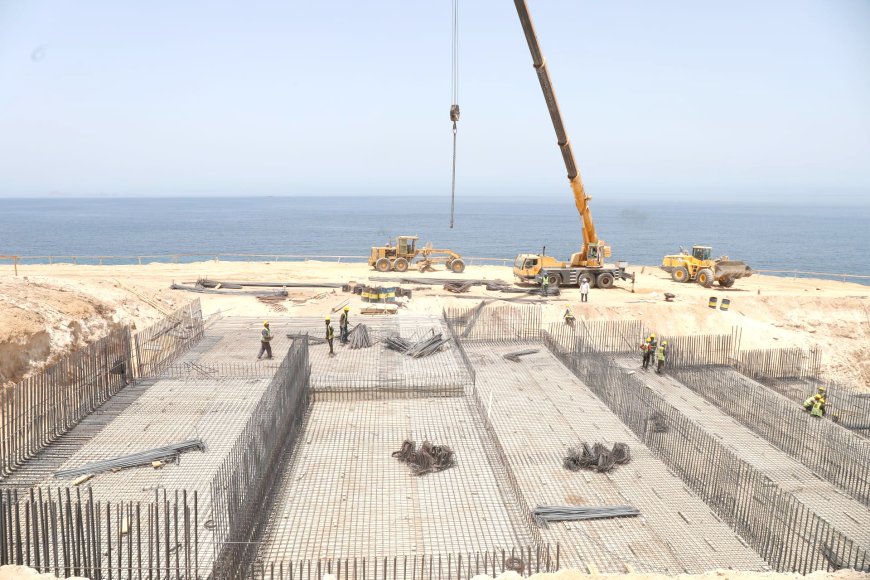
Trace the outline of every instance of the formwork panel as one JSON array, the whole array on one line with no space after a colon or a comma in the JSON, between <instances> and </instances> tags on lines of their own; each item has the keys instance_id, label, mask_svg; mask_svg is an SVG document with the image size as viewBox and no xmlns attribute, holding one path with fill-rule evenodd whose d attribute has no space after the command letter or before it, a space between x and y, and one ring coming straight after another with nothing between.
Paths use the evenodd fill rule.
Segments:
<instances>
[{"instance_id":1,"label":"formwork panel","mask_svg":"<svg viewBox=\"0 0 870 580\"><path fill-rule=\"evenodd\" d=\"M288 465L257 557L269 561L471 552L530 544L528 533L519 522L515 507L506 504L484 448L485 437L464 397L344 401L323 401L313 403L303 435ZM407 437L420 445L425 440L452 447L456 455L456 467L420 476L412 476L408 466L391 456Z\"/></svg>"},{"instance_id":2,"label":"formwork panel","mask_svg":"<svg viewBox=\"0 0 870 580\"><path fill-rule=\"evenodd\" d=\"M759 570L767 566L761 557L751 549L632 434L594 394L540 344L500 345L491 342L464 345L477 374L477 389L529 506L544 505L634 505L643 514L636 518L554 523L540 532L544 541L562 544L563 567L592 567L603 572L620 573L630 568L640 571L675 573L696 573L716 568ZM568 448L583 443L629 443L633 461L606 474L591 472L570 472L561 465ZM519 364L502 359L503 354L526 347L539 348L539 353L523 357Z\"/></svg>"}]
</instances>

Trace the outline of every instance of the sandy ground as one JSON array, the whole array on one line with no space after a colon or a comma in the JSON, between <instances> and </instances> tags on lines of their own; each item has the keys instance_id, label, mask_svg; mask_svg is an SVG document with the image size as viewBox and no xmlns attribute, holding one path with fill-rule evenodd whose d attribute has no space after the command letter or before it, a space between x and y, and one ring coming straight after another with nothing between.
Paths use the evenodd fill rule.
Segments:
<instances>
[{"instance_id":1,"label":"sandy ground","mask_svg":"<svg viewBox=\"0 0 870 580\"><path fill-rule=\"evenodd\" d=\"M575 570L562 570L556 573L536 574L528 578L536 580L589 580L593 579L646 580L664 580L668 579L685 580L794 580L804 578L815 580L870 580L870 574L847 570L841 570L833 573L823 572L815 572L805 576L798 574L743 572L728 570L715 570L703 574L670 576L651 574L592 575ZM22 566L13 566L9 565L0 567L0 580L55 580L52 574L40 574L35 570ZM498 576L498 580L521 580L522 576L514 572L509 572ZM491 580L490 576L477 575L471 580ZM335 575L323 575L323 580L335 580Z\"/></svg>"},{"instance_id":2,"label":"sandy ground","mask_svg":"<svg viewBox=\"0 0 870 580\"><path fill-rule=\"evenodd\" d=\"M169 289L171 282L194 283L200 277L226 281L325 282L367 282L370 276L380 276L363 264L327 262L209 262L186 264L155 264L138 266L20 265L17 278L9 266L0 270L0 382L14 382L85 343L104 335L112 326L130 324L142 329L168 311L194 298L201 298L205 316L219 312L226 316L324 316L348 298L356 321L363 303L360 298L337 289L289 289L290 297L279 304L263 304L251 296L199 294ZM545 320L556 322L569 304L577 317L588 319L640 319L662 334L730 333L733 326L742 327L742 348L821 347L827 377L870 390L870 286L826 280L785 278L759 275L737 281L733 289L703 288L695 284L678 284L656 267L637 267L633 293L631 283L622 282L612 290L592 290L587 304L581 304L578 289L564 289L561 297L550 297L545 303ZM542 303L539 297L490 292L479 286L462 295L451 294L438 285L424 286L428 278L512 280L511 268L498 266L469 266L462 275L440 271L424 275L411 270L403 276L419 279L419 284L402 284L413 291L413 297L402 306L402 312L439 314L446 305L472 305L482 299ZM731 299L730 311L710 310L707 305L710 296ZM677 294L673 302L664 301L664 292Z\"/></svg>"}]
</instances>

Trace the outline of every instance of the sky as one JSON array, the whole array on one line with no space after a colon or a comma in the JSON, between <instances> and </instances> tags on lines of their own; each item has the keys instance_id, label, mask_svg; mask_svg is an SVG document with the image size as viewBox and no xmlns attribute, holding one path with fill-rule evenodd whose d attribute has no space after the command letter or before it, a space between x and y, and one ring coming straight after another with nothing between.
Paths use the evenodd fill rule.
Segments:
<instances>
[{"instance_id":1,"label":"sky","mask_svg":"<svg viewBox=\"0 0 870 580\"><path fill-rule=\"evenodd\" d=\"M0 0L0 196L395 195L450 195L451 0L188 1L46 0ZM692 0L528 0L587 191L605 199L652 199L662 196L720 200L870 199L870 0L738 0L707 2ZM513 3L508 0L460 0L460 63L457 195L522 196L570 196L561 157Z\"/></svg>"}]
</instances>

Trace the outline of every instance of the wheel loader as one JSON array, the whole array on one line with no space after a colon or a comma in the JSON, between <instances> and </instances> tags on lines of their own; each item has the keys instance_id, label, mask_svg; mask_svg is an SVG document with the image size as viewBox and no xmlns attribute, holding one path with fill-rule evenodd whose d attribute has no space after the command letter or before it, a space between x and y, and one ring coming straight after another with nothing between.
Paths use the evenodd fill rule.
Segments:
<instances>
[{"instance_id":1,"label":"wheel loader","mask_svg":"<svg viewBox=\"0 0 870 580\"><path fill-rule=\"evenodd\" d=\"M414 260L418 258L417 265L420 272L434 271L434 264L443 262L447 269L455 273L462 273L466 266L459 253L446 249L436 249L429 243L419 250L416 246L419 236L397 236L395 247L390 240L386 246L372 247L368 262L369 266L380 272L394 271L399 272L406 272Z\"/></svg>"},{"instance_id":2,"label":"wheel loader","mask_svg":"<svg viewBox=\"0 0 870 580\"><path fill-rule=\"evenodd\" d=\"M661 268L671 274L672 279L677 282L695 281L705 287L711 287L715 281L722 287L729 288L733 286L737 278L752 276L752 269L742 261L729 260L727 256L712 259L712 248L708 246L693 246L691 254L682 249L680 254L668 255L663 258Z\"/></svg>"}]
</instances>

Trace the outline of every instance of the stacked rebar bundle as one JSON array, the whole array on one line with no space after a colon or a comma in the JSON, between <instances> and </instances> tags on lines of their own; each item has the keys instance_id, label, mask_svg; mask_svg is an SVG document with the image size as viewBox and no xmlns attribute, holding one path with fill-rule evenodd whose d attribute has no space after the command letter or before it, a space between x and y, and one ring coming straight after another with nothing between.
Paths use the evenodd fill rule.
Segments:
<instances>
[{"instance_id":1,"label":"stacked rebar bundle","mask_svg":"<svg viewBox=\"0 0 870 580\"><path fill-rule=\"evenodd\" d=\"M527 349L508 353L502 356L507 360L517 363L521 362L520 361L520 356L526 356L532 354L538 353L540 351L537 349Z\"/></svg>"},{"instance_id":2,"label":"stacked rebar bundle","mask_svg":"<svg viewBox=\"0 0 870 580\"><path fill-rule=\"evenodd\" d=\"M432 445L429 441L424 441L419 450L416 450L416 442L405 439L400 450L392 453L398 460L407 463L411 468L412 474L418 476L446 469L455 465L453 450L449 447L441 445Z\"/></svg>"},{"instance_id":3,"label":"stacked rebar bundle","mask_svg":"<svg viewBox=\"0 0 870 580\"><path fill-rule=\"evenodd\" d=\"M428 338L423 339L415 342L405 339L397 335L389 336L383 339L386 346L391 349L415 358L419 358L424 356L428 356L440 351L451 339L443 337L441 333L437 333Z\"/></svg>"},{"instance_id":4,"label":"stacked rebar bundle","mask_svg":"<svg viewBox=\"0 0 870 580\"><path fill-rule=\"evenodd\" d=\"M373 343L369 333L368 328L365 324L359 324L352 329L349 334L349 345L351 349L358 349L371 347Z\"/></svg>"},{"instance_id":5,"label":"stacked rebar bundle","mask_svg":"<svg viewBox=\"0 0 870 580\"><path fill-rule=\"evenodd\" d=\"M205 452L205 443L199 439L193 439L187 441L112 459L94 462L75 468L55 472L54 476L60 478L74 477L87 474L109 471L116 471L122 469L150 465L154 462L169 462L177 460L180 454L195 449Z\"/></svg>"},{"instance_id":6,"label":"stacked rebar bundle","mask_svg":"<svg viewBox=\"0 0 870 580\"><path fill-rule=\"evenodd\" d=\"M550 522L565 521L578 521L596 519L603 519L623 517L634 517L640 515L640 510L631 506L537 506L533 511L533 515L540 525L545 525Z\"/></svg>"},{"instance_id":7,"label":"stacked rebar bundle","mask_svg":"<svg viewBox=\"0 0 870 580\"><path fill-rule=\"evenodd\" d=\"M578 471L583 468L600 472L607 472L612 470L616 465L628 463L631 459L630 450L627 444L616 442L611 450L599 442L591 446L584 442L581 448L570 448L563 462L564 468L573 471Z\"/></svg>"},{"instance_id":8,"label":"stacked rebar bundle","mask_svg":"<svg viewBox=\"0 0 870 580\"><path fill-rule=\"evenodd\" d=\"M470 281L462 282L455 281L453 282L444 283L443 288L446 290L453 293L463 293L468 292L470 288L474 285L474 281Z\"/></svg>"}]
</instances>

